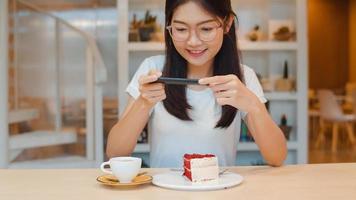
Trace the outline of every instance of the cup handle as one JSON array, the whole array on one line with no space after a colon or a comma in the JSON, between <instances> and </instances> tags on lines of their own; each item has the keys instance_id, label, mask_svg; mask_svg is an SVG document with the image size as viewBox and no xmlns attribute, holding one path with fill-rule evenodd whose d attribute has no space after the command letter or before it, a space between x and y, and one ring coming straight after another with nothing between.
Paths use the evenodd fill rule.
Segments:
<instances>
[{"instance_id":1,"label":"cup handle","mask_svg":"<svg viewBox=\"0 0 356 200\"><path fill-rule=\"evenodd\" d=\"M113 174L113 171L112 173L111 168L110 170L103 168L107 165L111 166L109 165L109 161L102 163L100 167L101 170L106 173Z\"/></svg>"}]
</instances>

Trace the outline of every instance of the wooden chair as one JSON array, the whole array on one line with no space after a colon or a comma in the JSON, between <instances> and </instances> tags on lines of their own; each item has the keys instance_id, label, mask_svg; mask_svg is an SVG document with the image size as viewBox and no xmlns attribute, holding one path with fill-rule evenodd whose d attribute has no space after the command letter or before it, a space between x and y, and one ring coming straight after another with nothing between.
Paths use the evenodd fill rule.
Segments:
<instances>
[{"instance_id":1,"label":"wooden chair","mask_svg":"<svg viewBox=\"0 0 356 200\"><path fill-rule=\"evenodd\" d=\"M345 126L347 131L349 141L355 148L355 143L356 143L353 130L353 122L356 121L356 118L354 114L344 114L340 106L337 101L336 97L331 90L320 90L317 95L320 105L320 118L321 116L320 124L320 128L319 133L317 137L315 146L318 147L323 140L325 140L326 123L332 123L332 144L331 148L333 152L337 152L337 147L339 130L339 126Z\"/></svg>"}]
</instances>

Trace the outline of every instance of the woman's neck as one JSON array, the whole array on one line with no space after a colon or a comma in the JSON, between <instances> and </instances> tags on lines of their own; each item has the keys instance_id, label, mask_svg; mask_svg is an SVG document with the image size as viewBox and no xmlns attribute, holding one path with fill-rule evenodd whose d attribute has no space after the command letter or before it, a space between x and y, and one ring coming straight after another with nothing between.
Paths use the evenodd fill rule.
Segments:
<instances>
[{"instance_id":1,"label":"woman's neck","mask_svg":"<svg viewBox=\"0 0 356 200\"><path fill-rule=\"evenodd\" d=\"M187 67L188 69L187 74L187 78L194 79L198 79L211 76L213 75L213 62L211 61L209 62L208 62L203 65L197 66L199 65L195 65L188 63Z\"/></svg>"}]
</instances>

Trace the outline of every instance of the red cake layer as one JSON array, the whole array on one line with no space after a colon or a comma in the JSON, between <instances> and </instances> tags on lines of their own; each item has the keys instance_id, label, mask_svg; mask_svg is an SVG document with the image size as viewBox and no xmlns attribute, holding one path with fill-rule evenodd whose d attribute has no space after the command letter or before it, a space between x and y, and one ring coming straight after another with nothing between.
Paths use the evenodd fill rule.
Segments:
<instances>
[{"instance_id":1,"label":"red cake layer","mask_svg":"<svg viewBox=\"0 0 356 200\"><path fill-rule=\"evenodd\" d=\"M190 170L187 170L185 167L184 172L184 174L183 175L187 177L191 182L192 180L192 175Z\"/></svg>"},{"instance_id":2,"label":"red cake layer","mask_svg":"<svg viewBox=\"0 0 356 200\"><path fill-rule=\"evenodd\" d=\"M192 181L191 166L191 161L190 163L191 159L204 158L211 157L215 157L215 155L211 154L185 154L183 158L184 160L184 164L183 169L184 167L184 174L182 174L188 178L188 179Z\"/></svg>"},{"instance_id":3,"label":"red cake layer","mask_svg":"<svg viewBox=\"0 0 356 200\"><path fill-rule=\"evenodd\" d=\"M201 158L208 157L215 157L215 155L211 154L184 154L184 158L187 159Z\"/></svg>"}]
</instances>

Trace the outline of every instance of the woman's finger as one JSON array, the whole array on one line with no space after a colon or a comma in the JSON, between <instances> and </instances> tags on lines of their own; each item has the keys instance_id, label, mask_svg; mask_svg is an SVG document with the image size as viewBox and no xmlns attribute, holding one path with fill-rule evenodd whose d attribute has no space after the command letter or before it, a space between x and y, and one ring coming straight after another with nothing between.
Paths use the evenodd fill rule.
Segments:
<instances>
[{"instance_id":1,"label":"woman's finger","mask_svg":"<svg viewBox=\"0 0 356 200\"><path fill-rule=\"evenodd\" d=\"M226 90L228 91L215 92L214 94L216 98L229 98L235 96L237 92L236 90Z\"/></svg>"},{"instance_id":2,"label":"woman's finger","mask_svg":"<svg viewBox=\"0 0 356 200\"><path fill-rule=\"evenodd\" d=\"M231 88L227 85L229 84L224 83L226 84L222 84L211 86L210 85L210 89L214 91L215 92L223 91L228 90Z\"/></svg>"},{"instance_id":3,"label":"woman's finger","mask_svg":"<svg viewBox=\"0 0 356 200\"><path fill-rule=\"evenodd\" d=\"M216 85L225 83L231 80L231 77L226 75L222 76L215 76L211 77L203 78L199 80L199 84L204 85Z\"/></svg>"},{"instance_id":4,"label":"woman's finger","mask_svg":"<svg viewBox=\"0 0 356 200\"><path fill-rule=\"evenodd\" d=\"M230 75L215 76L211 77L203 78L199 80L199 84L204 85L216 85L226 83L230 81L236 80L240 82L241 82L237 76L233 74L228 74Z\"/></svg>"},{"instance_id":5,"label":"woman's finger","mask_svg":"<svg viewBox=\"0 0 356 200\"><path fill-rule=\"evenodd\" d=\"M154 97L146 98L146 99L152 103L154 103L164 100L166 98L166 94L162 94L162 95Z\"/></svg>"},{"instance_id":6,"label":"woman's finger","mask_svg":"<svg viewBox=\"0 0 356 200\"><path fill-rule=\"evenodd\" d=\"M230 105L231 104L230 101L231 103L231 98L218 98L216 99L218 104L221 105Z\"/></svg>"},{"instance_id":7,"label":"woman's finger","mask_svg":"<svg viewBox=\"0 0 356 200\"><path fill-rule=\"evenodd\" d=\"M154 69L153 69L147 74L149 75L144 75L139 78L139 84L144 84L151 83L155 81L161 76L162 76L162 72L158 71Z\"/></svg>"},{"instance_id":8,"label":"woman's finger","mask_svg":"<svg viewBox=\"0 0 356 200\"><path fill-rule=\"evenodd\" d=\"M150 91L159 90L163 90L164 88L164 84L160 83L152 83L150 84L145 84L140 86L139 90L142 91Z\"/></svg>"},{"instance_id":9,"label":"woman's finger","mask_svg":"<svg viewBox=\"0 0 356 200\"><path fill-rule=\"evenodd\" d=\"M162 74L162 72L155 69L151 69L148 74L149 75L157 75L159 78Z\"/></svg>"},{"instance_id":10,"label":"woman's finger","mask_svg":"<svg viewBox=\"0 0 356 200\"><path fill-rule=\"evenodd\" d=\"M165 92L164 90L158 90L156 91L148 91L144 93L150 98L152 98L160 96L166 93Z\"/></svg>"},{"instance_id":11,"label":"woman's finger","mask_svg":"<svg viewBox=\"0 0 356 200\"><path fill-rule=\"evenodd\" d=\"M158 79L158 76L155 74L151 75L149 75L141 76L139 79L139 84L141 85L154 82L155 81Z\"/></svg>"},{"instance_id":12,"label":"woman's finger","mask_svg":"<svg viewBox=\"0 0 356 200\"><path fill-rule=\"evenodd\" d=\"M154 99L156 102L161 101L165 99L166 99L166 94L165 93L161 95L154 98Z\"/></svg>"},{"instance_id":13,"label":"woman's finger","mask_svg":"<svg viewBox=\"0 0 356 200\"><path fill-rule=\"evenodd\" d=\"M162 76L162 72L155 69L151 69L148 74L149 75L153 75L157 76L157 78L161 77Z\"/></svg>"}]
</instances>

